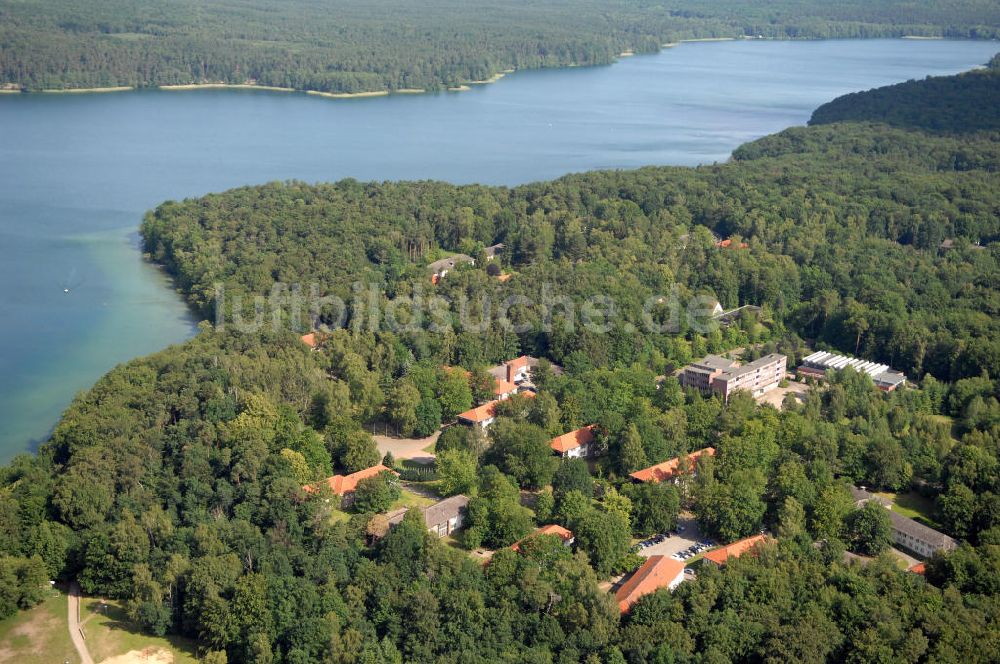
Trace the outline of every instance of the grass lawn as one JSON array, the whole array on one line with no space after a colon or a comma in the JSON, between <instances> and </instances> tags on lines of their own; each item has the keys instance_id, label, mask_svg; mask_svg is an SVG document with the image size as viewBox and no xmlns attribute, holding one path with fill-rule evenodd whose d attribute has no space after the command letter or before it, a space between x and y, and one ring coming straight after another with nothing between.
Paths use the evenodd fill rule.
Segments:
<instances>
[{"instance_id":1,"label":"grass lawn","mask_svg":"<svg viewBox=\"0 0 1000 664\"><path fill-rule=\"evenodd\" d=\"M892 510L906 517L916 520L934 528L939 527L934 518L934 506L931 500L911 491L906 493L894 494L890 492L880 492L875 495L892 500Z\"/></svg>"},{"instance_id":2,"label":"grass lawn","mask_svg":"<svg viewBox=\"0 0 1000 664\"><path fill-rule=\"evenodd\" d=\"M22 611L0 622L0 662L15 662L19 664L61 664L68 661L75 664L80 661L69 637L67 614L68 608L67 594L52 590L43 602L30 610Z\"/></svg>"},{"instance_id":3,"label":"grass lawn","mask_svg":"<svg viewBox=\"0 0 1000 664\"><path fill-rule=\"evenodd\" d=\"M406 488L402 488L400 498L395 501L390 508L389 511L395 510L401 508L421 508L430 506L436 502L434 499L421 495Z\"/></svg>"},{"instance_id":4,"label":"grass lawn","mask_svg":"<svg viewBox=\"0 0 1000 664\"><path fill-rule=\"evenodd\" d=\"M345 522L349 520L351 516L350 514L340 509L336 508L330 508L330 522L333 523Z\"/></svg>"},{"instance_id":5,"label":"grass lawn","mask_svg":"<svg viewBox=\"0 0 1000 664\"><path fill-rule=\"evenodd\" d=\"M140 629L129 621L120 602L110 601L105 604L106 609L100 610L101 602L98 598L84 598L82 606L82 625L88 648L93 659L97 662L134 651L142 651L149 648L165 650L173 654L173 664L197 664L196 649L193 641L177 636L156 637L142 633Z\"/></svg>"}]
</instances>

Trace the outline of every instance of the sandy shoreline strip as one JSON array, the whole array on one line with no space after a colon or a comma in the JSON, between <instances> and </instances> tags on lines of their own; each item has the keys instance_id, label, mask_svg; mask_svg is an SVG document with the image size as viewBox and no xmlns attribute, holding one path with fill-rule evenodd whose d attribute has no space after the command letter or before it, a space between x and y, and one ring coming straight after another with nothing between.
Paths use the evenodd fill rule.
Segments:
<instances>
[{"instance_id":1,"label":"sandy shoreline strip","mask_svg":"<svg viewBox=\"0 0 1000 664\"><path fill-rule=\"evenodd\" d=\"M235 84L213 83L199 83L197 84L186 84L166 85L156 86L162 90L187 90L210 89L246 89L287 92L294 92L294 88L289 88L273 86L267 86L252 84Z\"/></svg>"},{"instance_id":2,"label":"sandy shoreline strip","mask_svg":"<svg viewBox=\"0 0 1000 664\"><path fill-rule=\"evenodd\" d=\"M72 94L95 93L121 92L134 90L133 86L119 86L115 87L83 88L59 89L49 89L41 90L42 93L51 94Z\"/></svg>"},{"instance_id":3,"label":"sandy shoreline strip","mask_svg":"<svg viewBox=\"0 0 1000 664\"><path fill-rule=\"evenodd\" d=\"M905 35L900 38L910 40L942 40L945 38L942 36L927 36L909 35Z\"/></svg>"},{"instance_id":4,"label":"sandy shoreline strip","mask_svg":"<svg viewBox=\"0 0 1000 664\"><path fill-rule=\"evenodd\" d=\"M305 94L337 99L356 98L375 97L386 96L390 94L388 90L351 93L336 93L307 90Z\"/></svg>"},{"instance_id":5,"label":"sandy shoreline strip","mask_svg":"<svg viewBox=\"0 0 1000 664\"><path fill-rule=\"evenodd\" d=\"M709 42L734 41L737 39L733 37L711 37L707 38L699 38L685 39L679 40L679 43L686 43Z\"/></svg>"}]
</instances>

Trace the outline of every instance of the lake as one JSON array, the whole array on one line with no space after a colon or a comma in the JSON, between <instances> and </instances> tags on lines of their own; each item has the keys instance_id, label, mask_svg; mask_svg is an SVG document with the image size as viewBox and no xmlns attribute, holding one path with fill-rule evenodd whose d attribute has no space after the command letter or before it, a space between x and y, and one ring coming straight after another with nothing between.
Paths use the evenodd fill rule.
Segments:
<instances>
[{"instance_id":1,"label":"lake","mask_svg":"<svg viewBox=\"0 0 1000 664\"><path fill-rule=\"evenodd\" d=\"M882 40L804 42L743 41L683 44L655 55L631 57L606 67L519 72L497 83L462 92L336 100L302 94L246 90L146 91L99 94L0 95L0 459L0 463L44 440L71 398L116 364L190 337L195 324L161 272L143 262L136 230L144 212L163 201L272 180L440 179L463 183L517 184L597 168L628 168L654 164L690 165L723 161L741 143L806 121L816 106L844 93L925 76L955 73L986 62L1000 47L994 42Z\"/></svg>"}]
</instances>

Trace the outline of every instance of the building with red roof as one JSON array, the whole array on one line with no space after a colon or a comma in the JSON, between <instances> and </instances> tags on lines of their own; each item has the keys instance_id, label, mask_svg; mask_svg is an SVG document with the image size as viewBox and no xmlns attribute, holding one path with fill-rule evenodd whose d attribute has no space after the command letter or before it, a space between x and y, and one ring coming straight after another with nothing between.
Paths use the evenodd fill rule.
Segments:
<instances>
[{"instance_id":1,"label":"building with red roof","mask_svg":"<svg viewBox=\"0 0 1000 664\"><path fill-rule=\"evenodd\" d=\"M684 471L681 465L680 456L633 473L629 476L635 481L658 483L673 479ZM716 450L712 447L708 447L692 453L687 456L689 471L694 472L696 461L703 455L714 456Z\"/></svg>"},{"instance_id":2,"label":"building with red roof","mask_svg":"<svg viewBox=\"0 0 1000 664\"><path fill-rule=\"evenodd\" d=\"M594 440L594 425L591 425L566 433L551 439L550 446L554 452L564 458L577 458L590 456L592 452L592 444Z\"/></svg>"},{"instance_id":3,"label":"building with red roof","mask_svg":"<svg viewBox=\"0 0 1000 664\"><path fill-rule=\"evenodd\" d=\"M575 540L573 533L564 527L556 524L551 524L539 528L512 545L511 548L515 551L520 551L520 544L529 539L542 535L553 535L560 538L565 546L571 546Z\"/></svg>"},{"instance_id":4,"label":"building with red roof","mask_svg":"<svg viewBox=\"0 0 1000 664\"><path fill-rule=\"evenodd\" d=\"M478 427L482 430L486 430L496 419L496 409L501 399L498 399L470 409L457 415L458 423L468 426ZM534 393L529 391L521 393L525 398L534 398Z\"/></svg>"},{"instance_id":5,"label":"building with red roof","mask_svg":"<svg viewBox=\"0 0 1000 664\"><path fill-rule=\"evenodd\" d=\"M318 341L317 337L315 333L308 333L300 337L301 341L312 349L318 349Z\"/></svg>"},{"instance_id":6,"label":"building with red roof","mask_svg":"<svg viewBox=\"0 0 1000 664\"><path fill-rule=\"evenodd\" d=\"M398 475L395 471L381 464L376 465L348 475L334 475L320 482L302 487L305 492L311 494L321 492L325 485L335 495L342 497L341 506L346 507L353 503L354 496L358 483L362 480L376 476L383 472L387 472Z\"/></svg>"},{"instance_id":7,"label":"building with red roof","mask_svg":"<svg viewBox=\"0 0 1000 664\"><path fill-rule=\"evenodd\" d=\"M720 567L724 566L729 558L737 558L764 542L768 538L762 534L746 538L732 543L709 552L704 555L704 559Z\"/></svg>"},{"instance_id":8,"label":"building with red roof","mask_svg":"<svg viewBox=\"0 0 1000 664\"><path fill-rule=\"evenodd\" d=\"M620 586L614 595L621 613L627 613L636 602L642 597L663 588L674 589L684 580L684 563L662 555L655 555L647 558L645 562Z\"/></svg>"}]
</instances>

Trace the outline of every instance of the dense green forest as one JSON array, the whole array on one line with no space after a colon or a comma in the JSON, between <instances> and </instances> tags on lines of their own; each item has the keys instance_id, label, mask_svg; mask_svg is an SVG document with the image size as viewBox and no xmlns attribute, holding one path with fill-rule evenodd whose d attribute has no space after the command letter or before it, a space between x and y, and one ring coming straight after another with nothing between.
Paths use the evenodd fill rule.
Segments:
<instances>
[{"instance_id":1,"label":"dense green forest","mask_svg":"<svg viewBox=\"0 0 1000 664\"><path fill-rule=\"evenodd\" d=\"M197 311L212 320L217 304L228 317L223 328L204 323L195 339L117 367L75 400L37 456L21 455L0 471L0 617L36 603L45 578L77 579L86 592L125 600L130 619L147 631L196 637L205 662L291 663L502 662L994 662L1000 647L1000 369L997 132L939 134L866 123L842 123L794 129L742 146L724 166L589 173L512 189L432 183L276 183L162 205L143 222L144 241ZM469 494L469 527L450 542L431 537L416 509L387 534L374 516L399 490L378 477L346 514L302 490L303 484L379 462L371 424L423 435L492 395L486 367L524 352L560 363L562 374L543 361L534 375L538 395L505 400L487 437L449 426L436 443L436 466L423 472L398 463L402 476L442 495ZM749 357L777 350L797 360L807 349L803 340L904 367L916 385L887 394L851 370L831 375L828 385L776 410L738 392L727 403L682 389L670 371L696 356L743 347ZM725 542L768 528L777 538L762 550L639 601L626 617L597 582L638 566L631 539L671 529L681 509L691 509L705 533ZM888 553L888 518L882 508L855 509L848 483L889 491L917 491L933 507L923 517L963 542L958 551L930 559L925 577L902 571ZM473 331L460 310L393 329L361 322L373 308L422 293L475 302L517 295L542 302L547 285L566 300L552 321L526 303L512 311L518 330L490 321ZM322 332L316 351L301 343L301 330L335 322L329 299L315 313L265 301L264 313L278 312L279 329L241 332L233 321L240 296L269 296L283 282L349 301L343 328ZM726 328L702 329L684 317L670 334L640 324L643 302L660 294L686 303L699 295L763 307ZM632 485L629 472L711 444L718 451L677 483ZM598 461L558 460L547 446L550 436L594 423ZM622 311L606 332L572 325L567 306L599 294L610 296ZM550 536L506 549L540 523L565 525L577 535L573 548ZM455 250L478 258L431 285L428 263ZM352 300L355 282L376 284L375 299ZM486 567L466 550L481 545L497 550ZM868 566L848 563L844 551L874 557ZM505 243L496 261L485 261L484 246Z\"/></svg>"},{"instance_id":2,"label":"dense green forest","mask_svg":"<svg viewBox=\"0 0 1000 664\"><path fill-rule=\"evenodd\" d=\"M1000 118L991 110L1000 106L1000 59L994 57L988 68L950 77L930 77L923 81L911 81L888 87L845 95L818 108L811 117L810 125L865 121L938 132L1000 131Z\"/></svg>"},{"instance_id":3,"label":"dense green forest","mask_svg":"<svg viewBox=\"0 0 1000 664\"><path fill-rule=\"evenodd\" d=\"M207 2L135 0L72 2L65 0L4 0L0 5L0 83L30 90L119 86L145 86L207 82L246 83L323 91L350 92L412 88L435 89L483 79L508 69L611 63L622 51L653 52L666 43L689 38L752 36L777 39L924 36L992 38L1000 37L1000 8L991 0L951 0L947 2L919 3L885 0L826 3L815 0L722 0L614 0L512 0L485 3L472 0L411 1L391 0L211 0Z\"/></svg>"}]
</instances>

